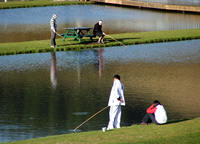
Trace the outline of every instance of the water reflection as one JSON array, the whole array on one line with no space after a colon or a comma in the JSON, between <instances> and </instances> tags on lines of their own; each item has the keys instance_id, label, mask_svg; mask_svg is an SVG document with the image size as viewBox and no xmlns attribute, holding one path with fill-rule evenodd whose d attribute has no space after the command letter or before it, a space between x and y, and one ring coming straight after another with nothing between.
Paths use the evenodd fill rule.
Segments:
<instances>
[{"instance_id":1,"label":"water reflection","mask_svg":"<svg viewBox=\"0 0 200 144\"><path fill-rule=\"evenodd\" d=\"M102 19L104 20L104 24L103 28L106 33L117 33L130 32L151 31L164 30L185 29L200 28L200 15L192 14L187 14L168 12L155 11L140 9L109 6L95 5L73 5L69 6L45 7L12 9L0 10L1 23L0 24L0 42L24 41L33 40L49 39L50 35L49 28L49 21L51 17L53 12L57 13L58 17L57 21L58 25L58 33L65 33L64 28L69 27L79 27L81 26L92 27L97 20Z\"/></svg>"},{"instance_id":2,"label":"water reflection","mask_svg":"<svg viewBox=\"0 0 200 144\"><path fill-rule=\"evenodd\" d=\"M98 74L100 79L102 75L103 63L103 53L104 49L96 49L95 51L94 49L94 53L96 60L94 62L95 67L98 69Z\"/></svg>"},{"instance_id":3,"label":"water reflection","mask_svg":"<svg viewBox=\"0 0 200 144\"><path fill-rule=\"evenodd\" d=\"M200 1L198 0L131 0L134 1L148 2L157 3L169 4L176 5L184 5L195 6L199 6L200 5Z\"/></svg>"},{"instance_id":4,"label":"water reflection","mask_svg":"<svg viewBox=\"0 0 200 144\"><path fill-rule=\"evenodd\" d=\"M50 73L50 77L51 83L53 88L56 89L57 85L57 81L56 70L56 53L55 52L51 52L51 62Z\"/></svg>"},{"instance_id":5,"label":"water reflection","mask_svg":"<svg viewBox=\"0 0 200 144\"><path fill-rule=\"evenodd\" d=\"M123 109L122 122L122 126L129 125L133 123L139 123L143 116L146 108L151 104L154 99L159 99L166 109L170 120L175 119L199 117L200 101L198 95L200 92L200 47L200 40L194 40L190 41L177 42L121 47L115 47L100 49L51 53L32 54L26 55L4 56L0 56L0 142L51 135L68 133L83 121L96 112L107 105L109 95L112 84L112 76L116 73L120 74L125 87L125 93L127 105ZM80 131L95 130L107 125L108 119L108 111L104 111L86 124L81 127ZM53 85L55 85L53 79L58 83L55 90Z\"/></svg>"}]
</instances>

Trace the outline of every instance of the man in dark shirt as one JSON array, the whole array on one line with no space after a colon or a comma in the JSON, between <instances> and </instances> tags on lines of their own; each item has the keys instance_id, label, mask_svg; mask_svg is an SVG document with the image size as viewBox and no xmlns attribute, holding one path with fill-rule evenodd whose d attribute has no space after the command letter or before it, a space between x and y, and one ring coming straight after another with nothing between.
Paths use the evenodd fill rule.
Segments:
<instances>
[{"instance_id":1,"label":"man in dark shirt","mask_svg":"<svg viewBox=\"0 0 200 144\"><path fill-rule=\"evenodd\" d=\"M99 36L98 43L104 43L103 39L104 40L105 33L103 32L102 31L102 22L104 21L100 20L94 25L94 27L93 32L94 36Z\"/></svg>"}]
</instances>

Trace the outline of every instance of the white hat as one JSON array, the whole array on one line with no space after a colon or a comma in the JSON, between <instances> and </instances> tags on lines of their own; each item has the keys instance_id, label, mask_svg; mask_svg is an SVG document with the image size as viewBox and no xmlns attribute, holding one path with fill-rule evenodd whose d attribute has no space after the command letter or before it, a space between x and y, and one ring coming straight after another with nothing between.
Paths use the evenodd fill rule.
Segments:
<instances>
[{"instance_id":1,"label":"white hat","mask_svg":"<svg viewBox=\"0 0 200 144\"><path fill-rule=\"evenodd\" d=\"M53 14L52 18L55 19L57 18L57 15L55 14Z\"/></svg>"}]
</instances>

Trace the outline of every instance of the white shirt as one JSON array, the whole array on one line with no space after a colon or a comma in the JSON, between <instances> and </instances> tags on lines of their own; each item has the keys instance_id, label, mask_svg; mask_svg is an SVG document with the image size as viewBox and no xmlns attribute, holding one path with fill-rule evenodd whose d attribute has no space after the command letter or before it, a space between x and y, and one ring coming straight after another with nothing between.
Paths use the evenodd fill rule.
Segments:
<instances>
[{"instance_id":1,"label":"white shirt","mask_svg":"<svg viewBox=\"0 0 200 144\"><path fill-rule=\"evenodd\" d=\"M167 114L163 106L161 105L157 105L156 108L157 108L155 112L155 118L157 122L157 123L162 124L166 123L167 121Z\"/></svg>"},{"instance_id":2,"label":"white shirt","mask_svg":"<svg viewBox=\"0 0 200 144\"><path fill-rule=\"evenodd\" d=\"M56 31L57 27L56 20L52 17L50 21L50 26L52 31Z\"/></svg>"},{"instance_id":3,"label":"white shirt","mask_svg":"<svg viewBox=\"0 0 200 144\"><path fill-rule=\"evenodd\" d=\"M109 99L108 106L114 106L121 105L125 106L124 90L124 88L123 84L119 81L121 80L114 80L110 95ZM124 102L121 102L117 99L120 97L123 101Z\"/></svg>"}]
</instances>

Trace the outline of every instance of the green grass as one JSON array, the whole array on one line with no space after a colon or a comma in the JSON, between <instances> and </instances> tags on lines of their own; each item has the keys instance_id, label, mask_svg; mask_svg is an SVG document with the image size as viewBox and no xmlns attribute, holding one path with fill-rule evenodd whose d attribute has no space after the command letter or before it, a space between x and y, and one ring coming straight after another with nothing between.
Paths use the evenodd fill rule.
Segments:
<instances>
[{"instance_id":1,"label":"green grass","mask_svg":"<svg viewBox=\"0 0 200 144\"><path fill-rule=\"evenodd\" d=\"M10 142L6 144L198 144L200 141L200 118L195 118L197 119L190 120L174 123L163 125L154 125L154 124L146 126L140 125L135 125L128 127L124 127L119 129L115 129L111 131L108 131L103 133L101 130L88 132L76 133L62 135L45 137L41 138L26 140L22 141Z\"/></svg>"},{"instance_id":2,"label":"green grass","mask_svg":"<svg viewBox=\"0 0 200 144\"><path fill-rule=\"evenodd\" d=\"M84 38L81 43L72 39L67 39L64 41L60 38L56 40L57 42L57 47L54 49L50 48L50 40L44 40L30 41L22 42L4 43L0 43L0 55L24 54L27 53L36 53L54 51L60 51L77 50L93 48L108 47L115 46L119 46L123 44L126 45L145 44L162 42L179 41L183 40L200 39L200 29L192 29L188 30L184 30L164 31L146 32L132 33L128 33L116 34L110 35L119 41L122 43L120 43L115 41L106 35L105 40L105 44L96 44L97 38L94 39L94 42L91 42L89 38Z\"/></svg>"},{"instance_id":3,"label":"green grass","mask_svg":"<svg viewBox=\"0 0 200 144\"><path fill-rule=\"evenodd\" d=\"M39 0L23 1L10 1L9 3L9 0L8 1L7 3L3 2L0 2L0 9L4 9L17 8L35 7L50 6L65 5L83 4L90 4L93 2L88 2L72 1L67 1L53 2L53 0Z\"/></svg>"}]
</instances>

